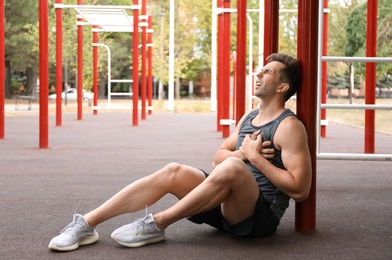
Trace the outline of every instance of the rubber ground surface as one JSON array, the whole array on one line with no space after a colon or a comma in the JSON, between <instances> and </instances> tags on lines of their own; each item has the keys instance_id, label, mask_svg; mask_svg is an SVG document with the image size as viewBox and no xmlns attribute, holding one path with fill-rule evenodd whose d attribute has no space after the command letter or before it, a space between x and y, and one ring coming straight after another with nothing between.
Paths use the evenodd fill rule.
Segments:
<instances>
[{"instance_id":1,"label":"rubber ground surface","mask_svg":"<svg viewBox=\"0 0 392 260\"><path fill-rule=\"evenodd\" d=\"M77 120L75 114L64 114L62 127L56 127L54 114L49 116L49 149L39 149L39 120L37 112L6 115L5 139L0 141L0 221L1 225L0 240L0 259L7 259L392 259L392 162L325 160L317 160L317 202L316 231L311 233L300 233L295 230L295 203L292 202L275 234L271 237L258 239L245 239L232 236L204 225L197 225L183 219L166 229L166 241L137 248L124 248L110 238L110 233L118 227L144 215L144 211L123 215L112 219L96 227L101 239L93 245L82 246L76 251L64 253L51 252L47 247L50 239L59 233L63 227L71 221L73 212L85 213L102 203L121 188L133 181L148 174L173 161L190 165L210 171L214 153L222 141L221 133L216 131L216 113L198 114L156 113L139 122L139 126L132 126L132 114L125 112L99 112L98 116L85 112L82 120ZM327 129L327 137L321 140L321 152L363 152L363 130L331 123ZM376 153L392 153L392 135L376 134ZM173 196L168 195L148 210L153 213L165 209L177 201Z\"/></svg>"}]
</instances>

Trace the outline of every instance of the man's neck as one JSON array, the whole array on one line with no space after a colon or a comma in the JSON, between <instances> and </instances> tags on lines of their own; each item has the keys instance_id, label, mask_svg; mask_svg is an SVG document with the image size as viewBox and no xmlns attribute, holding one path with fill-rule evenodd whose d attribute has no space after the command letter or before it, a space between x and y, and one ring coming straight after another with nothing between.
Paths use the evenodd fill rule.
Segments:
<instances>
[{"instance_id":1,"label":"man's neck","mask_svg":"<svg viewBox=\"0 0 392 260\"><path fill-rule=\"evenodd\" d=\"M261 100L259 108L259 114L254 118L253 123L253 124L258 125L262 125L267 123L273 120L279 116L285 109L285 103L281 104L276 102L272 102L268 103Z\"/></svg>"}]
</instances>

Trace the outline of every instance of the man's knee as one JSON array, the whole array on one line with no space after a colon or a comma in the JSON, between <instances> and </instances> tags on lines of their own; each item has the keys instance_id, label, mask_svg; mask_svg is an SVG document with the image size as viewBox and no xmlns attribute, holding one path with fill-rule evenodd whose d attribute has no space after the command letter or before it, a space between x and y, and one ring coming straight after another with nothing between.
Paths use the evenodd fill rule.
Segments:
<instances>
[{"instance_id":1,"label":"man's knee","mask_svg":"<svg viewBox=\"0 0 392 260\"><path fill-rule=\"evenodd\" d=\"M211 176L215 176L219 178L220 179L222 179L230 181L238 181L245 177L247 174L245 173L251 173L246 165L241 159L233 157L229 157L215 168L213 172L212 171Z\"/></svg>"},{"instance_id":2,"label":"man's knee","mask_svg":"<svg viewBox=\"0 0 392 260\"><path fill-rule=\"evenodd\" d=\"M172 162L163 167L161 172L160 173L164 180L167 181L171 182L176 181L184 176L184 166L178 163Z\"/></svg>"},{"instance_id":3,"label":"man's knee","mask_svg":"<svg viewBox=\"0 0 392 260\"><path fill-rule=\"evenodd\" d=\"M186 165L175 163L170 163L165 166L159 171L157 173L159 176L159 181L162 185L166 187L167 192L171 193L180 199L190 192L193 189L202 182L204 181L205 177L203 173L199 170L195 168Z\"/></svg>"},{"instance_id":4,"label":"man's knee","mask_svg":"<svg viewBox=\"0 0 392 260\"><path fill-rule=\"evenodd\" d=\"M174 175L182 172L183 170L183 165L180 164L175 162L171 162L163 167L163 172L168 175Z\"/></svg>"},{"instance_id":5,"label":"man's knee","mask_svg":"<svg viewBox=\"0 0 392 260\"><path fill-rule=\"evenodd\" d=\"M235 157L229 157L220 164L219 166L228 172L238 172L242 171L247 168L246 164L240 159Z\"/></svg>"}]
</instances>

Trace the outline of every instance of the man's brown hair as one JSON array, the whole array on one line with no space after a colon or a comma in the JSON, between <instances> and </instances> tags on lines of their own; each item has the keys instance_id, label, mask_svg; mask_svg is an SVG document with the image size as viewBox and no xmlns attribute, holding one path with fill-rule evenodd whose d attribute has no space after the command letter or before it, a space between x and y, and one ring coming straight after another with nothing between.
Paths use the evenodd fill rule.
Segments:
<instances>
[{"instance_id":1,"label":"man's brown hair","mask_svg":"<svg viewBox=\"0 0 392 260\"><path fill-rule=\"evenodd\" d=\"M301 86L301 81L302 77L300 65L298 59L295 58L289 55L282 53L274 53L267 57L267 61L270 62L274 61L282 63L285 65L285 68L280 71L280 78L282 82L290 84L289 85L289 89L286 93L285 97L286 101L298 91L300 84Z\"/></svg>"}]
</instances>

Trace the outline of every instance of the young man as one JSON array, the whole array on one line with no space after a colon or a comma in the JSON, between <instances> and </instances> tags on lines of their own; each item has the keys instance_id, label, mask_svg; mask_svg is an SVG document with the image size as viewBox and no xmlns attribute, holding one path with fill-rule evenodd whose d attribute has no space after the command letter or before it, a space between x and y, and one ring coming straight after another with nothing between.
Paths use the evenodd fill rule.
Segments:
<instances>
[{"instance_id":1,"label":"young man","mask_svg":"<svg viewBox=\"0 0 392 260\"><path fill-rule=\"evenodd\" d=\"M99 207L83 216L76 214L73 221L57 236L53 238L49 245L51 250L68 251L77 249L79 245L91 244L99 239L94 227L110 218L126 213L138 211L156 202L168 192L174 195L180 200L171 207L161 212L148 215L116 230L111 235L114 240L127 247L137 247L164 240L165 230L168 226L185 217L196 223L206 223L217 228L239 236L259 237L271 235L275 232L280 220L289 204L290 197L299 202L307 198L311 184L311 163L306 132L304 126L291 111L285 108L285 103L297 90L300 84L300 69L298 61L292 57L278 52L268 57L269 62L257 75L255 94L260 100L259 108L244 115L230 137L225 140L215 155L212 172L208 174L196 168L175 163L171 163L150 175L130 184Z\"/></svg>"}]
</instances>

